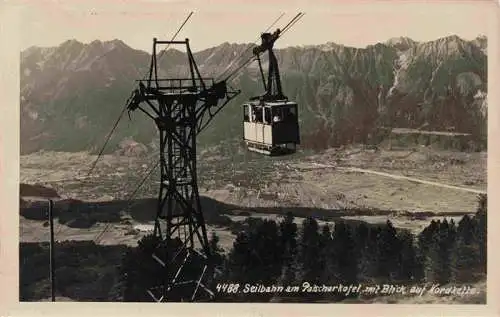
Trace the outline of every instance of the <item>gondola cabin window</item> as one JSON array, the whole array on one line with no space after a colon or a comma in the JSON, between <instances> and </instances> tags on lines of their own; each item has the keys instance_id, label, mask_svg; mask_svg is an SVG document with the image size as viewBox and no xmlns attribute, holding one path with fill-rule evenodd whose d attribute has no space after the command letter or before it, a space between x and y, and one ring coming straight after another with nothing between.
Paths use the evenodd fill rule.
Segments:
<instances>
[{"instance_id":1,"label":"gondola cabin window","mask_svg":"<svg viewBox=\"0 0 500 317\"><path fill-rule=\"evenodd\" d=\"M243 114L244 122L249 122L250 120L250 109L249 105L245 104L243 107Z\"/></svg>"},{"instance_id":2,"label":"gondola cabin window","mask_svg":"<svg viewBox=\"0 0 500 317\"><path fill-rule=\"evenodd\" d=\"M278 152L281 153L286 152L288 153L296 151L296 145L300 143L297 110L297 103L287 101L275 102L263 102L257 101L248 103L243 105L244 119L244 139L247 145L248 149L254 151L270 155Z\"/></svg>"}]
</instances>

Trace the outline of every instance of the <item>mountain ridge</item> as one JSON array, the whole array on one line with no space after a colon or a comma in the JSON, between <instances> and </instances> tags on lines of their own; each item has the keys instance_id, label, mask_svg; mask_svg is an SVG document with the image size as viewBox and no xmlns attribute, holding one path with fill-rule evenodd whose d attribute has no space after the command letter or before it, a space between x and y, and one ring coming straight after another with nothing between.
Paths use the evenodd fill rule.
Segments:
<instances>
[{"instance_id":1,"label":"mountain ridge","mask_svg":"<svg viewBox=\"0 0 500 317\"><path fill-rule=\"evenodd\" d=\"M341 44L333 41L328 41L324 43L301 45L292 45L278 49L295 48L293 47L301 48L318 47L324 45L334 44L342 46L361 49L370 46L378 44L388 44L392 43L393 46L395 41L407 41L414 44L431 42L441 40L439 39L456 38L466 42L487 42L487 36L483 34L479 34L473 39L466 39L455 34L451 35L442 36L433 40L421 41L417 41L407 36L401 36L389 38L384 41L380 41L374 44L367 44L363 47L359 47ZM144 52L149 54L149 51L132 47L122 40L117 38L109 40L102 40L96 39L89 42L85 42L80 40L74 39L69 39L62 42L56 46L48 46L32 45L20 51L22 53L33 48L44 49L58 47L65 43L77 43L85 45L88 45L94 42L103 43L120 43L134 50ZM230 42L226 41L217 45L197 50L193 50L193 53L197 53L201 51L208 50L218 46L229 45L233 46L236 45L254 45L254 43L248 42L241 43L239 42Z\"/></svg>"},{"instance_id":2,"label":"mountain ridge","mask_svg":"<svg viewBox=\"0 0 500 317\"><path fill-rule=\"evenodd\" d=\"M360 48L329 42L313 46L292 46L275 50L282 75L285 94L302 105L301 129L306 136L317 139L319 134L326 139L322 147L351 142L366 142L368 137L381 122L392 122L400 127L414 127L430 120L434 129L446 129L445 125L457 125L459 129L484 137L487 88L487 38L479 36L471 42L453 35L426 42L417 42L405 37L401 37ZM107 41L95 40L86 44L73 39L65 41L56 47L31 47L21 52L21 153L28 153L42 149L70 151L83 150L96 150L98 141L105 137L121 106L129 95L136 79L143 78L149 68L150 54L133 48L118 39ZM243 44L225 42L220 45L194 52L195 59L204 77L219 77L227 68L236 69L235 58L244 53L242 61L251 56L251 43ZM239 106L230 105L213 122L202 141L207 144L223 141L228 132L239 137L241 127L235 122L241 122ZM134 115L137 125L123 124L112 142L114 148L125 138L132 138L144 144L151 143L156 134L151 122ZM238 74L232 84L244 91L233 103L240 104L247 98L261 93L262 89L257 64L253 63ZM188 73L184 52L173 48L163 52L160 62L160 75L177 77ZM453 117L452 122L440 123L446 115ZM263 67L267 66L267 53L262 57ZM451 109L447 115L440 108ZM436 106L438 100L446 106ZM422 104L432 105L422 110ZM449 90L458 91L451 96Z\"/></svg>"}]
</instances>

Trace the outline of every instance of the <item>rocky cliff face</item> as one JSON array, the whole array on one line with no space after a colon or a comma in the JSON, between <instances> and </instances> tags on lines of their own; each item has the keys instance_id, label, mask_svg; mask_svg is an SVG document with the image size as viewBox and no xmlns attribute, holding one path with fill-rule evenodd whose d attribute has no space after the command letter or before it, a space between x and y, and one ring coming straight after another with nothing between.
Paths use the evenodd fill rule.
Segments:
<instances>
[{"instance_id":1,"label":"rocky cliff face","mask_svg":"<svg viewBox=\"0 0 500 317\"><path fill-rule=\"evenodd\" d=\"M481 126L480 121L484 115L487 87L487 57L484 53L482 48L474 42L466 42L455 36L451 36L431 42L415 45L405 53L401 54L398 60L394 83L389 92L386 104L389 118L394 118L395 124L416 127L422 124L427 124L433 129L450 129L472 133L480 133Z\"/></svg>"},{"instance_id":2,"label":"rocky cliff face","mask_svg":"<svg viewBox=\"0 0 500 317\"><path fill-rule=\"evenodd\" d=\"M438 130L452 129L459 132L474 133L478 138L485 137L486 129L487 63L487 38L481 37L468 42L455 35L429 42L418 43L408 38L397 38L361 49L330 43L315 46L291 47L276 51L282 76L285 94L300 103L301 127L305 146L325 147L348 142L366 142L379 126L406 127L414 128L424 126ZM26 153L43 149L68 151L95 150L101 147L103 140L111 128L135 85L134 80L143 78L147 71L150 57L148 53L132 49L120 40L105 42L96 41L86 44L71 39L57 47L47 48L31 47L21 53L21 152ZM226 135L241 136L241 103L262 91L257 64L253 63L241 71L231 84L243 91L212 123L200 138L203 144L225 141ZM224 43L218 46L195 53L195 58L202 74L207 77L217 77L239 65L235 59L243 53L242 61L251 55L250 45ZM124 139L132 138L135 142L149 144L156 134L154 125L138 113L131 121L123 119L111 141L111 149L117 148ZM161 54L161 75L178 77L187 74L186 57L182 51L171 49ZM262 63L267 66L266 54Z\"/></svg>"}]
</instances>

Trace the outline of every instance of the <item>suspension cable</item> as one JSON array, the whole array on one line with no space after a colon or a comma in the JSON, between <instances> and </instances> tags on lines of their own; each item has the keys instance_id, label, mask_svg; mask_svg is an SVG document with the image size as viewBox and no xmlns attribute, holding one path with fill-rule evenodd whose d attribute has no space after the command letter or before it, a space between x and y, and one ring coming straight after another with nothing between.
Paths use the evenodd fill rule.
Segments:
<instances>
[{"instance_id":1,"label":"suspension cable","mask_svg":"<svg viewBox=\"0 0 500 317\"><path fill-rule=\"evenodd\" d=\"M193 14L195 12L190 12L190 13L188 16L171 39L171 41L174 41L179 32L181 31L184 26L188 21ZM158 60L161 59L162 55L166 52L170 45L170 43L168 43L165 48L161 51L159 56L158 59Z\"/></svg>"},{"instance_id":2,"label":"suspension cable","mask_svg":"<svg viewBox=\"0 0 500 317\"><path fill-rule=\"evenodd\" d=\"M158 166L161 160L157 160L157 161L144 176L135 189L128 197L125 201L126 206L124 210L128 210L133 206L132 201L135 197L135 196L148 178L149 178L156 169ZM100 240L104 234L111 225L111 223L107 223L102 231L101 231L97 234L93 240L95 244L99 243Z\"/></svg>"},{"instance_id":3,"label":"suspension cable","mask_svg":"<svg viewBox=\"0 0 500 317\"><path fill-rule=\"evenodd\" d=\"M260 36L258 39L251 44L234 60L233 61L233 62L237 62L241 60L246 53L252 48L252 44L256 45L259 40L260 42ZM285 14L286 13L282 13L264 32L264 33L269 31ZM230 65L214 80L216 81L220 78L224 76L230 69L231 68Z\"/></svg>"},{"instance_id":4,"label":"suspension cable","mask_svg":"<svg viewBox=\"0 0 500 317\"><path fill-rule=\"evenodd\" d=\"M278 36L278 38L280 38L282 34L288 30L306 14L304 13L299 13L283 28ZM227 76L226 75L225 81L229 80L240 71L255 59L254 55L252 57L242 64L231 73Z\"/></svg>"},{"instance_id":5,"label":"suspension cable","mask_svg":"<svg viewBox=\"0 0 500 317\"><path fill-rule=\"evenodd\" d=\"M286 32L302 18L305 14L306 13L298 13L291 22L281 30L280 35L280 36L282 35Z\"/></svg>"},{"instance_id":6,"label":"suspension cable","mask_svg":"<svg viewBox=\"0 0 500 317\"><path fill-rule=\"evenodd\" d=\"M91 175L103 153L111 137L115 131L126 110L130 100L130 97L125 104L124 108L123 108L118 117L113 127L109 133L104 144L101 149L96 159L93 163L88 173L87 172L87 177ZM193 12L190 12L188 16L181 25L177 31L173 36L171 41L173 41L193 14ZM159 58L157 59L160 59L162 54L166 51L166 47L160 54ZM147 76L147 72L146 72L143 77L143 81ZM168 44L167 47L168 49Z\"/></svg>"},{"instance_id":7,"label":"suspension cable","mask_svg":"<svg viewBox=\"0 0 500 317\"><path fill-rule=\"evenodd\" d=\"M129 98L126 103L110 133L108 135L107 139L102 148L97 158L89 171L87 176L89 176L92 172L96 166L98 161L102 155L103 152L108 142L116 128L124 113L127 108L130 98ZM132 193L127 200L127 205L126 209L130 209L131 205L132 200L144 183L150 176L159 164L160 160L159 159L141 181L136 188ZM97 244L112 223L109 223L105 225L103 230L97 234L93 240ZM174 41L176 37L193 14L193 12L191 12L181 25L177 31L172 38L171 41ZM163 53L167 50L169 45L160 52L158 59L161 59ZM143 77L143 81L147 76L147 71Z\"/></svg>"},{"instance_id":8,"label":"suspension cable","mask_svg":"<svg viewBox=\"0 0 500 317\"><path fill-rule=\"evenodd\" d=\"M107 145L124 114L127 108L128 102L126 102L125 105L121 111L111 130L108 134L104 143L96 159L91 166L87 174L87 178L91 175L103 153Z\"/></svg>"}]
</instances>

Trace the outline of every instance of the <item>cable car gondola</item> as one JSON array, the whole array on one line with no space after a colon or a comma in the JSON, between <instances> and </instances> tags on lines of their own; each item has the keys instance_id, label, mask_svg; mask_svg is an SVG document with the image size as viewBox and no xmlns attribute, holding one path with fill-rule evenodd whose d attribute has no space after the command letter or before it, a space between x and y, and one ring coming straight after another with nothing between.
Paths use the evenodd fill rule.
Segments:
<instances>
[{"instance_id":1,"label":"cable car gondola","mask_svg":"<svg viewBox=\"0 0 500 317\"><path fill-rule=\"evenodd\" d=\"M296 102L290 101L282 92L281 84L277 60L273 50L274 43L280 36L280 29L273 33L263 33L261 36L262 44L254 48L253 52L258 61L263 83L266 91L264 95L251 98L250 101L243 105L243 121L244 139L248 150L268 155L277 155L295 153L297 147L300 143L300 137L298 119L298 107ZM260 54L266 51L269 51L269 66L267 83L266 84L260 58Z\"/></svg>"}]
</instances>

